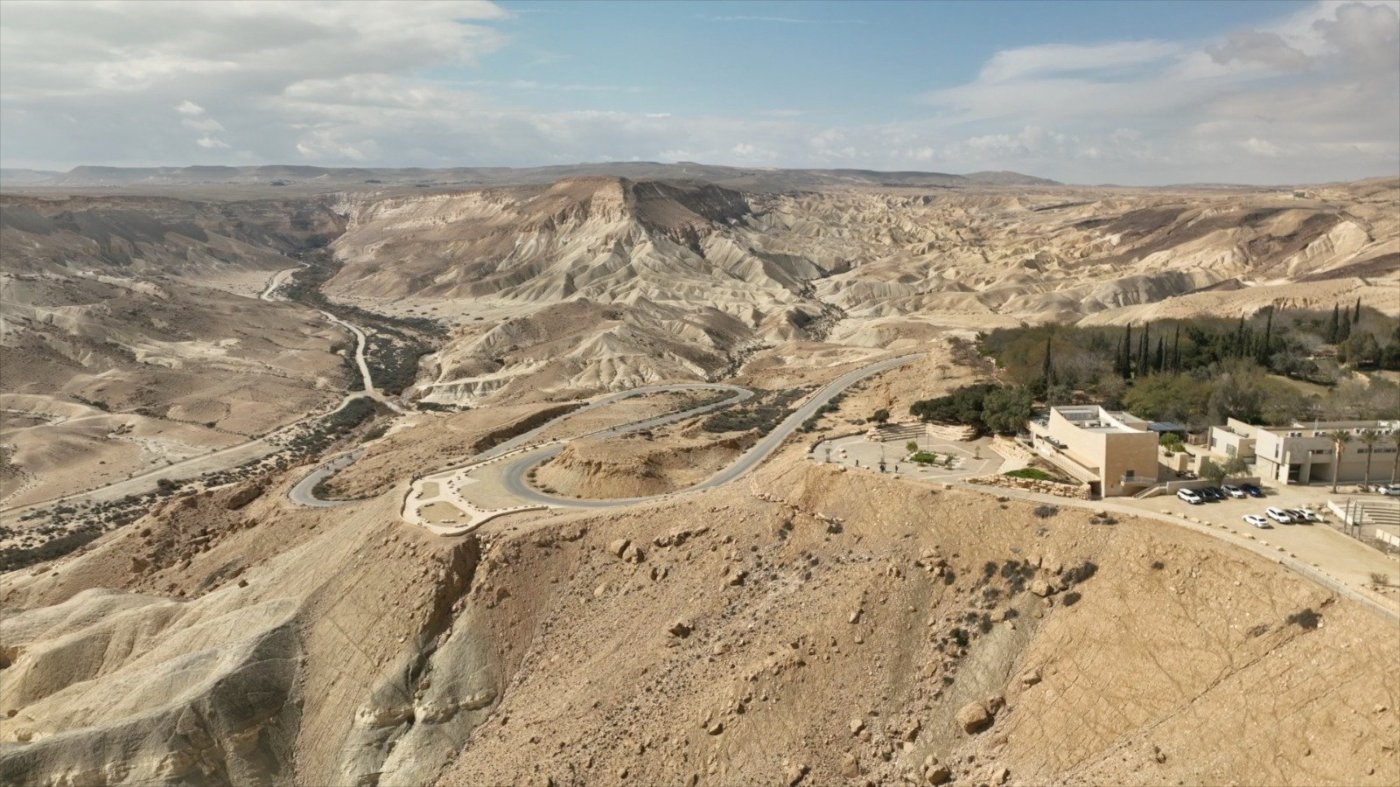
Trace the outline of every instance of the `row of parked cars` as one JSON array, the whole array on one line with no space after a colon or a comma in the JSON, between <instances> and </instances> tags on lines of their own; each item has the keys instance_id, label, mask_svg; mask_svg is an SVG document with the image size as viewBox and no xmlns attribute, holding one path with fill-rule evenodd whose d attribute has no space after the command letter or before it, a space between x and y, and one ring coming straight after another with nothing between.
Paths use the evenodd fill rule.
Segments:
<instances>
[{"instance_id":1,"label":"row of parked cars","mask_svg":"<svg viewBox=\"0 0 1400 787\"><path fill-rule=\"evenodd\" d=\"M1197 505L1234 498L1241 499L1248 497L1261 498L1265 496L1261 488L1253 484L1225 484L1219 487L1210 486L1197 489L1182 489L1177 492L1178 498L1192 505Z\"/></svg>"},{"instance_id":2,"label":"row of parked cars","mask_svg":"<svg viewBox=\"0 0 1400 787\"><path fill-rule=\"evenodd\" d=\"M1285 509L1274 507L1268 507L1265 512L1269 519L1253 514L1244 515L1242 519L1248 524L1261 529L1269 529L1273 527L1268 520L1271 519L1280 524L1290 525L1295 524L1308 524L1322 521L1321 515L1307 508L1291 509Z\"/></svg>"},{"instance_id":3,"label":"row of parked cars","mask_svg":"<svg viewBox=\"0 0 1400 787\"><path fill-rule=\"evenodd\" d=\"M1265 496L1263 490L1254 484L1225 484L1219 487L1212 486L1196 489L1182 489L1177 491L1177 497L1190 505L1197 505L1229 499L1261 498ZM1270 506L1265 511L1265 516L1246 514L1241 518L1255 528L1266 529L1273 528L1269 520L1286 525L1322 522L1322 516L1308 508L1288 509Z\"/></svg>"}]
</instances>

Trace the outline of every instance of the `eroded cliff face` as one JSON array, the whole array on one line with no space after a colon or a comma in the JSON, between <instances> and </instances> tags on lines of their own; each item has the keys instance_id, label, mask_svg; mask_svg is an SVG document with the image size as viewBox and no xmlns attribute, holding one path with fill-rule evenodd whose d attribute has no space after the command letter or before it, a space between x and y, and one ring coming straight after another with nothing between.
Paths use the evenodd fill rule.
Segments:
<instances>
[{"instance_id":1,"label":"eroded cliff face","mask_svg":"<svg viewBox=\"0 0 1400 787\"><path fill-rule=\"evenodd\" d=\"M1044 319L1126 321L1160 313L1249 312L1271 303L1311 305L1354 296L1387 311L1400 310L1386 289L1397 280L1400 225L1389 208L1399 187L1394 180L1343 185L1303 198L1270 191L1071 189L839 190L748 195L708 185L577 177L552 185L380 199L364 197L345 205L351 223L334 248L346 265L329 287L341 297L458 320L457 334L424 367L422 394L432 401L466 403L536 391L557 395L671 379L705 379L726 373L758 351L807 341L872 347L921 340L932 326L982 328Z\"/></svg>"}]
</instances>

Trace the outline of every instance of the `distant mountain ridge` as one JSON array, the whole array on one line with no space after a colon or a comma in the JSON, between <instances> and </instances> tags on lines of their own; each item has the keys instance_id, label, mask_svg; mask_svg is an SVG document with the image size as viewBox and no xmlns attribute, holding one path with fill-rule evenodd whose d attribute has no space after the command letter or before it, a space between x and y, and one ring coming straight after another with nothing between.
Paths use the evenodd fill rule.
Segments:
<instances>
[{"instance_id":1,"label":"distant mountain ridge","mask_svg":"<svg viewBox=\"0 0 1400 787\"><path fill-rule=\"evenodd\" d=\"M131 186L231 185L320 187L331 191L370 186L466 187L549 184L565 178L598 176L630 178L636 180L702 180L730 188L761 191L787 191L836 186L875 186L888 187L1049 186L1060 185L1056 181L1012 172L980 172L962 175L935 172L850 169L791 169L735 167L684 162L669 164L653 162L607 162L525 168L494 167L422 168L337 168L291 165L150 167L77 166L67 172L14 169L0 170L0 185L66 188L105 188Z\"/></svg>"}]
</instances>

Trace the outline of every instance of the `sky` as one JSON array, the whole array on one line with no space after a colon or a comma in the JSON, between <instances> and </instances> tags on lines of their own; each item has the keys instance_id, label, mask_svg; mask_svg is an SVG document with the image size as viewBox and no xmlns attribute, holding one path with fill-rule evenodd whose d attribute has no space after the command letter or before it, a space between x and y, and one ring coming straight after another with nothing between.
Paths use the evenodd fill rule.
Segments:
<instances>
[{"instance_id":1,"label":"sky","mask_svg":"<svg viewBox=\"0 0 1400 787\"><path fill-rule=\"evenodd\" d=\"M741 166L950 171L1012 170L1073 183L1301 183L1400 175L1400 0L1341 2L655 2L272 2L0 2L0 166L65 170L77 165L303 164L325 166L526 166L605 161L690 161Z\"/></svg>"}]
</instances>

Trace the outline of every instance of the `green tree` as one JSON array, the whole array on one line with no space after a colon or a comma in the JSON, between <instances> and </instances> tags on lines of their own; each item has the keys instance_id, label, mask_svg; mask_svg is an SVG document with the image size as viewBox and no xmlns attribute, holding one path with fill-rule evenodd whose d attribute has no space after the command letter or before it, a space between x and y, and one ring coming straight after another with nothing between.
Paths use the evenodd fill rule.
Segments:
<instances>
[{"instance_id":1,"label":"green tree","mask_svg":"<svg viewBox=\"0 0 1400 787\"><path fill-rule=\"evenodd\" d=\"M912 453L916 453L919 449L918 445L916 441L908 441L906 444L906 450Z\"/></svg>"},{"instance_id":2,"label":"green tree","mask_svg":"<svg viewBox=\"0 0 1400 787\"><path fill-rule=\"evenodd\" d=\"M1352 321L1353 325L1359 323L1361 316L1361 310L1362 306L1360 297L1358 297L1355 303L1354 314L1353 312Z\"/></svg>"},{"instance_id":3,"label":"green tree","mask_svg":"<svg viewBox=\"0 0 1400 787\"><path fill-rule=\"evenodd\" d=\"M1151 360L1150 353L1151 348L1150 337L1150 323L1146 323L1141 334L1137 365L1137 376L1145 376L1149 373Z\"/></svg>"},{"instance_id":4,"label":"green tree","mask_svg":"<svg viewBox=\"0 0 1400 787\"><path fill-rule=\"evenodd\" d=\"M1357 435L1357 439L1365 448L1367 453L1364 476L1364 484L1369 488L1371 480L1371 474L1372 454L1374 450L1374 446L1381 440L1382 435L1379 431L1372 429L1366 429Z\"/></svg>"},{"instance_id":5,"label":"green tree","mask_svg":"<svg viewBox=\"0 0 1400 787\"><path fill-rule=\"evenodd\" d=\"M1201 461L1199 469L1199 475L1211 482L1212 485L1219 486L1223 481L1227 474L1225 468L1208 457L1204 457Z\"/></svg>"},{"instance_id":6,"label":"green tree","mask_svg":"<svg viewBox=\"0 0 1400 787\"><path fill-rule=\"evenodd\" d=\"M1159 445L1170 454L1174 454L1178 452L1182 449L1183 442L1181 436L1174 432L1164 432L1159 439Z\"/></svg>"},{"instance_id":7,"label":"green tree","mask_svg":"<svg viewBox=\"0 0 1400 787\"><path fill-rule=\"evenodd\" d=\"M1207 405L1207 411L1216 422L1223 422L1231 417L1246 421L1253 422L1260 420L1264 395L1257 371L1253 372L1244 365L1234 364L1229 369L1218 376L1211 386L1211 391Z\"/></svg>"},{"instance_id":8,"label":"green tree","mask_svg":"<svg viewBox=\"0 0 1400 787\"><path fill-rule=\"evenodd\" d=\"M1032 396L1026 388L1017 386L1001 388L991 392L985 397L982 420L990 430L1000 434L1014 434L1024 428L1032 413Z\"/></svg>"},{"instance_id":9,"label":"green tree","mask_svg":"<svg viewBox=\"0 0 1400 787\"><path fill-rule=\"evenodd\" d=\"M1042 367L1042 377L1047 389L1055 383L1054 367L1052 357L1052 337L1047 336Z\"/></svg>"},{"instance_id":10,"label":"green tree","mask_svg":"<svg viewBox=\"0 0 1400 787\"><path fill-rule=\"evenodd\" d=\"M1249 470L1249 462L1237 455L1229 458L1222 467L1226 477L1237 477L1242 475Z\"/></svg>"},{"instance_id":11,"label":"green tree","mask_svg":"<svg viewBox=\"0 0 1400 787\"><path fill-rule=\"evenodd\" d=\"M1351 334L1342 344L1340 355L1345 362L1356 366L1371 367L1378 365L1381 359L1381 349L1373 334L1368 331L1360 331Z\"/></svg>"},{"instance_id":12,"label":"green tree","mask_svg":"<svg viewBox=\"0 0 1400 787\"><path fill-rule=\"evenodd\" d=\"M1334 303L1334 307L1329 324L1327 329L1326 338L1327 343L1335 345L1340 341L1340 314L1339 305Z\"/></svg>"},{"instance_id":13,"label":"green tree","mask_svg":"<svg viewBox=\"0 0 1400 787\"><path fill-rule=\"evenodd\" d=\"M1397 479L1397 473L1400 473L1400 429L1396 429L1390 433L1389 437L1395 448L1397 453L1392 466L1392 471L1390 480L1391 484L1395 484Z\"/></svg>"},{"instance_id":14,"label":"green tree","mask_svg":"<svg viewBox=\"0 0 1400 787\"><path fill-rule=\"evenodd\" d=\"M869 419L879 424L884 424L890 419L891 415L889 410L885 408L880 408L875 411Z\"/></svg>"},{"instance_id":15,"label":"green tree","mask_svg":"<svg viewBox=\"0 0 1400 787\"><path fill-rule=\"evenodd\" d=\"M1119 375L1125 379L1131 377L1132 367L1132 325L1130 321L1125 327L1125 331L1119 355Z\"/></svg>"},{"instance_id":16,"label":"green tree","mask_svg":"<svg viewBox=\"0 0 1400 787\"><path fill-rule=\"evenodd\" d=\"M1269 358L1271 354L1272 330L1274 311L1272 306L1268 308L1265 330L1263 339L1257 354L1258 363L1263 366L1267 367Z\"/></svg>"},{"instance_id":17,"label":"green tree","mask_svg":"<svg viewBox=\"0 0 1400 787\"><path fill-rule=\"evenodd\" d=\"M1131 386L1121 397L1123 406L1138 416L1154 420L1186 421L1192 414L1205 411L1211 392L1211 383L1183 374L1152 374L1134 381Z\"/></svg>"},{"instance_id":18,"label":"green tree","mask_svg":"<svg viewBox=\"0 0 1400 787\"><path fill-rule=\"evenodd\" d=\"M1345 445L1351 441L1352 437L1351 433L1340 429L1329 433L1328 437L1332 440L1334 448L1334 460L1332 468L1331 490L1332 494L1337 492L1337 480L1340 462Z\"/></svg>"}]
</instances>

